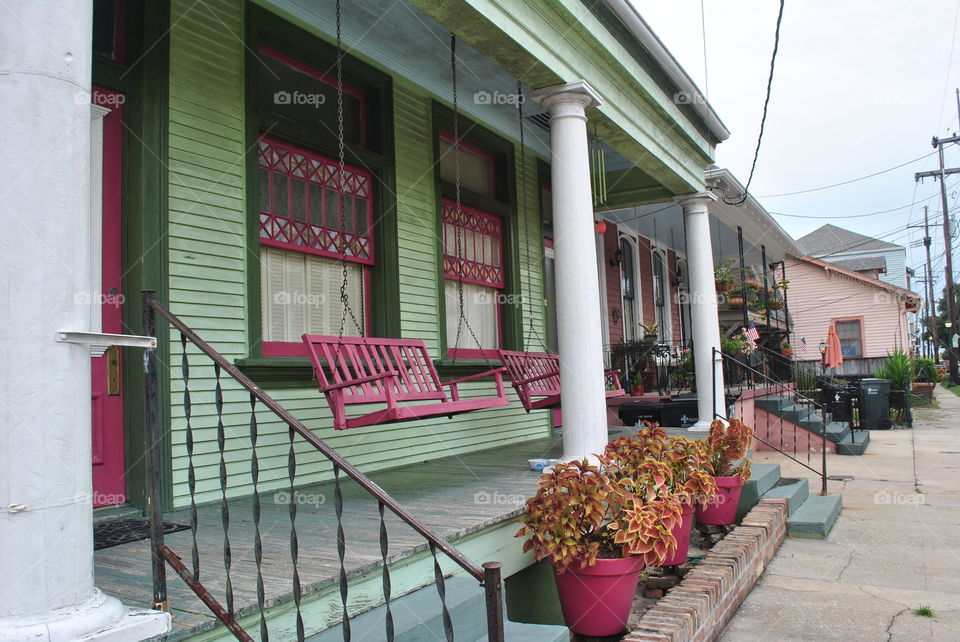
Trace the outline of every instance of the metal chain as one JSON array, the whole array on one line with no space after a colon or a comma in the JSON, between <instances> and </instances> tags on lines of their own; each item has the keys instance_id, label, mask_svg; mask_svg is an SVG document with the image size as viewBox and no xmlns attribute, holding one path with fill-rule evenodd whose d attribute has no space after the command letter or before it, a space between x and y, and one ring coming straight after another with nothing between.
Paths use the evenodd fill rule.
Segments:
<instances>
[{"instance_id":1,"label":"metal chain","mask_svg":"<svg viewBox=\"0 0 960 642\"><path fill-rule=\"evenodd\" d=\"M528 219L528 195L525 132L521 83L518 79L516 92L520 137L520 185L522 209L520 214L523 225L523 235L526 248L525 252L528 272L527 285L527 300L530 307L528 317L530 330L537 339L542 350L546 352L546 345L534 322L532 288L529 226ZM527 344L526 337L522 337L524 348Z\"/></svg>"},{"instance_id":2,"label":"metal chain","mask_svg":"<svg viewBox=\"0 0 960 642\"><path fill-rule=\"evenodd\" d=\"M454 348L458 350L463 327L466 326L478 349L482 351L483 347L465 315L464 308L462 254L462 240L463 230L459 222L463 217L461 202L461 175L457 76L456 47L456 35L451 32L451 61L454 141L455 179L455 213L458 220L455 222L456 254L458 308L459 316Z\"/></svg>"},{"instance_id":3,"label":"metal chain","mask_svg":"<svg viewBox=\"0 0 960 642\"><path fill-rule=\"evenodd\" d=\"M342 280L340 290L340 299L342 310L338 336L342 343L347 315L349 315L360 336L364 333L349 303L349 278L346 260L345 235L345 229L343 215L343 204L345 193L345 154L344 133L342 60L343 56L342 43L341 0L337 0L335 9L336 13L336 58L335 62L337 87L338 153L338 200L339 250L342 273Z\"/></svg>"}]
</instances>

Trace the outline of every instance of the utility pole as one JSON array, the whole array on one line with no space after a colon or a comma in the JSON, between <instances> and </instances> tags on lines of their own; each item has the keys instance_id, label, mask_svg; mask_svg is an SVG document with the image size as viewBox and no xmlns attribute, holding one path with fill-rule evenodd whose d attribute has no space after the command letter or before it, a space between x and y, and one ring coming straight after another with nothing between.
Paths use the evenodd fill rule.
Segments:
<instances>
[{"instance_id":1,"label":"utility pole","mask_svg":"<svg viewBox=\"0 0 960 642\"><path fill-rule=\"evenodd\" d=\"M926 256L925 288L927 291L927 317L931 327L931 331L933 338L934 350L933 361L939 361L939 332L937 320L936 307L932 274L931 253L931 238L929 233L928 206L924 206L924 228L925 234L923 241L925 248Z\"/></svg>"}]
</instances>

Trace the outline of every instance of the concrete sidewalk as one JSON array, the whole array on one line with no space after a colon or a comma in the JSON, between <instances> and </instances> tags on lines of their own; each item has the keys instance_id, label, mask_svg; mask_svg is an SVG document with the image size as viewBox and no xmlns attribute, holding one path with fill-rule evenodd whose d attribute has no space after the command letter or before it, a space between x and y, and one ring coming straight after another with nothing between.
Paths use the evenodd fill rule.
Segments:
<instances>
[{"instance_id":1,"label":"concrete sidewalk","mask_svg":"<svg viewBox=\"0 0 960 642\"><path fill-rule=\"evenodd\" d=\"M788 539L720 638L725 642L814 640L875 641L960 640L960 398L939 387L936 392L940 410L916 410L914 430L873 431L869 450L861 457L829 456L828 473L832 476L851 475L852 480L831 482L830 491L843 493L843 513L826 541ZM784 476L807 476L801 467L784 465L782 456L763 453L756 459L782 464ZM930 606L936 615L932 619L912 613L920 606Z\"/></svg>"}]
</instances>

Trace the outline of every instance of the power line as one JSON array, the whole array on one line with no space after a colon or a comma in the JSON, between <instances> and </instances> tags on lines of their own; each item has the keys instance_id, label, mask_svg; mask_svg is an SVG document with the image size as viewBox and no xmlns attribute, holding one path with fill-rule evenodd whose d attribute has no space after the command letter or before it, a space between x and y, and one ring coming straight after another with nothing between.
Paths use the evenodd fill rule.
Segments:
<instances>
[{"instance_id":1,"label":"power line","mask_svg":"<svg viewBox=\"0 0 960 642\"><path fill-rule=\"evenodd\" d=\"M929 157L937 153L935 151L895 166L860 177L829 185L786 193L774 194L755 197L757 198L770 198L803 194L829 189L857 182L899 169Z\"/></svg>"},{"instance_id":2,"label":"power line","mask_svg":"<svg viewBox=\"0 0 960 642\"><path fill-rule=\"evenodd\" d=\"M824 216L818 216L794 214L790 214L778 212L769 212L773 215L795 218L836 220L841 219L861 218L891 213L907 208L911 208L915 205L939 197L939 193L913 202L906 205L886 210L854 215ZM951 188L960 185L960 180L950 186Z\"/></svg>"},{"instance_id":3,"label":"power line","mask_svg":"<svg viewBox=\"0 0 960 642\"><path fill-rule=\"evenodd\" d=\"M740 205L746 200L756 167L764 131L765 123L767 117L774 73L775 63L779 46L780 32L785 0L780 0L780 5L776 25L774 40L774 46L772 54L765 98L757 143L751 168L743 194L739 201L730 203L732 205Z\"/></svg>"}]
</instances>

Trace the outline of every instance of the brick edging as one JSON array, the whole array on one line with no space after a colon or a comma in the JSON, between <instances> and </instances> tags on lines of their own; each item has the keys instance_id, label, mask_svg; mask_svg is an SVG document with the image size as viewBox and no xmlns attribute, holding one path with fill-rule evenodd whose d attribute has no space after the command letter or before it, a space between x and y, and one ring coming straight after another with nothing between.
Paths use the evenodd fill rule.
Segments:
<instances>
[{"instance_id":1,"label":"brick edging","mask_svg":"<svg viewBox=\"0 0 960 642\"><path fill-rule=\"evenodd\" d=\"M623 642L676 642L711 641L717 639L780 547L786 536L787 499L761 499L737 527L707 553L702 562L689 572L681 583L672 589L649 610L645 613L636 629L623 638Z\"/></svg>"}]
</instances>

